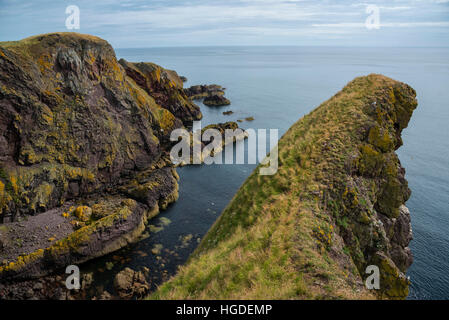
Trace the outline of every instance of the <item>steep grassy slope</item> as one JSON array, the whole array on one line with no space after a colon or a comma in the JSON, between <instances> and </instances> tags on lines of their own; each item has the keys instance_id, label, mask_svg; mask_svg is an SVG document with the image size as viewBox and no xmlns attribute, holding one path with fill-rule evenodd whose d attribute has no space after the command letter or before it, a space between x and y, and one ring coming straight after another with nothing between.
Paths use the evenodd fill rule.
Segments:
<instances>
[{"instance_id":1,"label":"steep grassy slope","mask_svg":"<svg viewBox=\"0 0 449 320\"><path fill-rule=\"evenodd\" d=\"M414 90L407 85L380 75L372 75L354 79L340 92L293 125L279 141L279 171L273 176L260 176L257 168L242 186L188 261L171 280L161 286L150 298L161 299L314 299L405 298L408 293L408 282L404 273L413 260L408 246L411 236L409 211L403 205L410 195L403 169L394 151L402 145L401 132L406 126L417 104ZM362 280L366 277L365 267L372 264L379 266L381 275L380 290L374 292L365 289Z\"/></svg>"}]
</instances>

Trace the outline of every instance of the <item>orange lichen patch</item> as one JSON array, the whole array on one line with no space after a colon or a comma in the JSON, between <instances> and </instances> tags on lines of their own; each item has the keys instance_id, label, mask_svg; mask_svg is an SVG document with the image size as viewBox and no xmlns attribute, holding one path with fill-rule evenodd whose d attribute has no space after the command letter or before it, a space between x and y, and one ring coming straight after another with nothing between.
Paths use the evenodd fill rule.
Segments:
<instances>
[{"instance_id":1,"label":"orange lichen patch","mask_svg":"<svg viewBox=\"0 0 449 320\"><path fill-rule=\"evenodd\" d=\"M387 131L381 129L380 125L375 125L370 129L368 137L368 142L373 145L379 148L384 152L386 152L392 149L394 145L392 138L390 136Z\"/></svg>"},{"instance_id":2,"label":"orange lichen patch","mask_svg":"<svg viewBox=\"0 0 449 320\"><path fill-rule=\"evenodd\" d=\"M164 131L169 131L167 130L173 129L174 121L175 123L175 118L172 113L165 109L162 109L160 112L160 116L159 120L160 126Z\"/></svg>"},{"instance_id":3,"label":"orange lichen patch","mask_svg":"<svg viewBox=\"0 0 449 320\"><path fill-rule=\"evenodd\" d=\"M52 59L51 55L47 54L43 54L45 55L40 56L37 61L38 64L41 72L43 73L46 71L51 69L53 65L53 62L50 60Z\"/></svg>"},{"instance_id":4,"label":"orange lichen patch","mask_svg":"<svg viewBox=\"0 0 449 320\"><path fill-rule=\"evenodd\" d=\"M15 194L18 194L19 188L17 182L17 177L15 175L11 175L10 178L10 182L13 190Z\"/></svg>"},{"instance_id":5,"label":"orange lichen patch","mask_svg":"<svg viewBox=\"0 0 449 320\"><path fill-rule=\"evenodd\" d=\"M89 64L93 65L95 63L96 59L95 55L91 52L93 51L88 51L88 58L87 60Z\"/></svg>"},{"instance_id":6,"label":"orange lichen patch","mask_svg":"<svg viewBox=\"0 0 449 320\"><path fill-rule=\"evenodd\" d=\"M49 126L53 125L53 117L54 117L53 113L48 106L44 105L42 105L41 108L41 116L44 121L43 122L44 125L49 125Z\"/></svg>"},{"instance_id":7,"label":"orange lichen patch","mask_svg":"<svg viewBox=\"0 0 449 320\"><path fill-rule=\"evenodd\" d=\"M6 266L0 267L0 274L4 272L17 271L38 260L43 258L44 254L44 249L38 249L38 250L30 254L23 256L19 256L16 261L17 262L11 262Z\"/></svg>"},{"instance_id":8,"label":"orange lichen patch","mask_svg":"<svg viewBox=\"0 0 449 320\"><path fill-rule=\"evenodd\" d=\"M90 207L86 206L80 206L75 209L74 214L79 220L83 222L87 222L89 220L92 213L92 209Z\"/></svg>"}]
</instances>

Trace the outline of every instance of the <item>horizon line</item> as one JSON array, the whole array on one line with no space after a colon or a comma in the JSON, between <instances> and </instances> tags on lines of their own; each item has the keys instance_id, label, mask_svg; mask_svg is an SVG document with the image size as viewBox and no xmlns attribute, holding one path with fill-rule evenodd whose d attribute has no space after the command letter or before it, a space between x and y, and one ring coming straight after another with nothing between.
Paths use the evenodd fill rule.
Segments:
<instances>
[{"instance_id":1,"label":"horizon line","mask_svg":"<svg viewBox=\"0 0 449 320\"><path fill-rule=\"evenodd\" d=\"M203 45L175 46L160 46L138 47L116 47L111 45L115 50L138 49L160 49L183 48L228 48L233 47L237 48L252 47L296 47L300 48L307 47L312 47L335 48L438 48L445 49L449 48L449 46L398 46L390 45L377 46L365 45L367 46L359 45L305 45L275 44L266 44L262 45Z\"/></svg>"}]
</instances>

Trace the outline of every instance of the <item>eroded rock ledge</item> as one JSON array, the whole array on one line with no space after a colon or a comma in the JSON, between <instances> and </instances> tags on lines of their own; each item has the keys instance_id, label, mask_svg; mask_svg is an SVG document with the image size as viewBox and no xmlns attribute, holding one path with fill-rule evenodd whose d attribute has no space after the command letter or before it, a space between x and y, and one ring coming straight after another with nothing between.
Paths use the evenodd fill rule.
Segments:
<instances>
[{"instance_id":1,"label":"eroded rock ledge","mask_svg":"<svg viewBox=\"0 0 449 320\"><path fill-rule=\"evenodd\" d=\"M143 230L146 220L178 198L177 175L168 158L170 132L201 118L201 111L184 93L182 81L175 72L150 63L131 63L124 60L117 61L112 47L105 41L97 37L72 33L54 33L27 38L21 41L0 43L0 280L20 279L41 276L59 268L82 262L118 249L135 240Z\"/></svg>"}]
</instances>

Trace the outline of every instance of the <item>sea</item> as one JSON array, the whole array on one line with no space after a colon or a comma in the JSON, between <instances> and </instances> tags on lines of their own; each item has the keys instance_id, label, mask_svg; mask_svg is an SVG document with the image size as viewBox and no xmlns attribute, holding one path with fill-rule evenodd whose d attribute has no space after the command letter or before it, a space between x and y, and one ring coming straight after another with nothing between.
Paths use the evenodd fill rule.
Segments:
<instances>
[{"instance_id":1,"label":"sea","mask_svg":"<svg viewBox=\"0 0 449 320\"><path fill-rule=\"evenodd\" d=\"M407 204L411 213L414 238L410 245L415 259L407 274L411 280L409 299L449 299L449 69L449 48L288 47L254 47L188 47L116 49L117 58L122 58L134 62L153 62L188 78L185 87L200 84L218 84L226 88L226 97L232 101L231 106L219 107L208 107L199 102L203 114L202 125L254 117L254 121L244 121L239 123L242 128L265 129L279 129L279 138L292 124L343 88L345 84L358 76L379 73L411 85L416 91L419 105L403 135L404 145L397 151L413 194ZM139 271L144 267L149 268L152 290L176 273L179 266L185 263L202 238L232 198L240 186L254 169L256 165L223 165L186 166L177 169L180 176L180 199L151 221L140 241L132 246L85 264L81 271L93 272L95 291L112 290L112 280L115 274L127 266ZM233 115L223 115L223 111L233 111Z\"/></svg>"}]
</instances>

